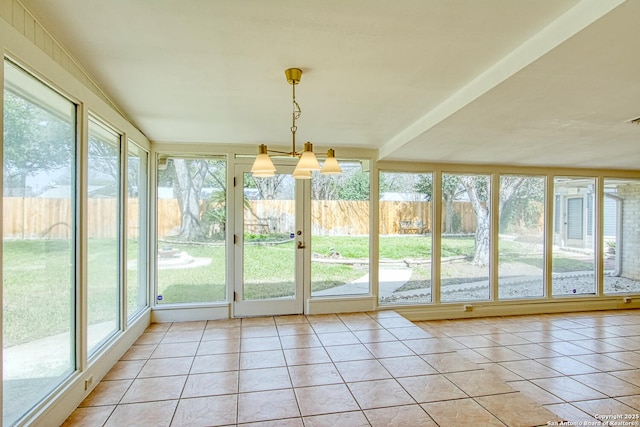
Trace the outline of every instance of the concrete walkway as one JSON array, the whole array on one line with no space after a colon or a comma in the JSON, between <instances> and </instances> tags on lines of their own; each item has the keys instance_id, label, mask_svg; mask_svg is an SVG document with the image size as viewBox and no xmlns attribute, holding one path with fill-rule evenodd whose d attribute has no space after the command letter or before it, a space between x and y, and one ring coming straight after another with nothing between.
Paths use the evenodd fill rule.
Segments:
<instances>
[{"instance_id":1,"label":"concrete walkway","mask_svg":"<svg viewBox=\"0 0 640 427\"><path fill-rule=\"evenodd\" d=\"M399 268L397 269L379 269L379 284L380 282L379 293L381 297L387 297L393 294L393 292L408 282L412 274L412 270L407 268ZM370 278L369 272L361 277L349 283L324 290L312 293L312 296L326 296L364 294L368 294Z\"/></svg>"},{"instance_id":2,"label":"concrete walkway","mask_svg":"<svg viewBox=\"0 0 640 427\"><path fill-rule=\"evenodd\" d=\"M55 377L68 371L74 365L70 334L67 332L3 349L4 380L16 380L49 377ZM115 322L105 322L97 324L90 325L88 335L90 348L97 344L105 337L115 330Z\"/></svg>"}]
</instances>

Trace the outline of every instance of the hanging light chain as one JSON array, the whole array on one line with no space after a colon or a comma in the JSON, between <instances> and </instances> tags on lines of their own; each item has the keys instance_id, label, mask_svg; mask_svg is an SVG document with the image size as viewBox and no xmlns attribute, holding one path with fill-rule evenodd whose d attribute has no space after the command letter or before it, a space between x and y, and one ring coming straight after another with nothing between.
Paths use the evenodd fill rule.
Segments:
<instances>
[{"instance_id":1,"label":"hanging light chain","mask_svg":"<svg viewBox=\"0 0 640 427\"><path fill-rule=\"evenodd\" d=\"M295 89L296 83L295 80L292 84L292 124L291 128L292 138L292 149L291 156L297 156L299 155L296 150L296 145L295 136L297 129L296 120L300 118L301 114L301 110L299 105L296 100L295 95Z\"/></svg>"},{"instance_id":2,"label":"hanging light chain","mask_svg":"<svg viewBox=\"0 0 640 427\"><path fill-rule=\"evenodd\" d=\"M262 143L259 147L259 152L251 169L254 176L261 177L271 177L275 175L276 169L269 157L269 152L299 158L292 176L297 179L312 179L311 171L320 170L320 173L327 174L336 174L342 172L340 167L335 157L335 153L333 149L329 149L323 168L321 168L313 151L313 146L311 142L305 143L302 151L296 152L296 143L297 121L301 115L301 109L296 100L295 93L295 86L300 82L302 74L302 70L297 68L290 68L284 71L287 80L292 86L292 124L290 129L292 136L292 148L290 152L279 151L275 150L268 150L267 146Z\"/></svg>"}]
</instances>

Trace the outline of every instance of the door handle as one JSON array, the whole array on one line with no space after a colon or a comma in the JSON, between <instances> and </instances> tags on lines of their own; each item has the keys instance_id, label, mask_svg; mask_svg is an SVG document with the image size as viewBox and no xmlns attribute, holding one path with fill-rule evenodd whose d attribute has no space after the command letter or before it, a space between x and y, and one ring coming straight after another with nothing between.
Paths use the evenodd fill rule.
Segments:
<instances>
[{"instance_id":1,"label":"door handle","mask_svg":"<svg viewBox=\"0 0 640 427\"><path fill-rule=\"evenodd\" d=\"M298 249L302 249L306 248L306 247L302 241L298 241L297 247Z\"/></svg>"}]
</instances>

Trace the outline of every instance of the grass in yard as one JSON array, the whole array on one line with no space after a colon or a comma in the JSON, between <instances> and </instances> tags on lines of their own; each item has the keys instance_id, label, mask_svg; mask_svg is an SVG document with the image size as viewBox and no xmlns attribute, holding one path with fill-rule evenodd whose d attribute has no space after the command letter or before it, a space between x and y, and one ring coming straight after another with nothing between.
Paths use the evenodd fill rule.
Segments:
<instances>
[{"instance_id":1,"label":"grass in yard","mask_svg":"<svg viewBox=\"0 0 640 427\"><path fill-rule=\"evenodd\" d=\"M63 240L8 240L3 242L3 324L4 346L7 347L62 333L69 332L74 320L75 292L73 288L74 276L71 241ZM89 286L87 294L89 323L94 324L117 318L119 294L117 284L117 254L112 240L90 239L89 244L88 274ZM129 294L130 306L136 306L137 277L130 281ZM137 244L129 244L129 258L137 258Z\"/></svg>"},{"instance_id":2,"label":"grass in yard","mask_svg":"<svg viewBox=\"0 0 640 427\"><path fill-rule=\"evenodd\" d=\"M273 245L259 245L255 246L249 245L245 247L245 283L244 287L245 299L261 299L285 297L294 295L295 259L295 242L292 240L285 243ZM318 291L342 285L361 276L367 272L351 265L337 264L312 263L312 291ZM363 248L362 243L350 238L355 253L361 252ZM327 250L334 242L322 242ZM366 238L356 238L366 242ZM365 248L368 252L368 242ZM361 258L359 255L352 258ZM316 241L314 237L314 249Z\"/></svg>"},{"instance_id":3,"label":"grass in yard","mask_svg":"<svg viewBox=\"0 0 640 427\"><path fill-rule=\"evenodd\" d=\"M441 241L441 257L446 258L456 256L465 256L469 258L473 257L475 245L475 239L472 237L444 237Z\"/></svg>"},{"instance_id":4,"label":"grass in yard","mask_svg":"<svg viewBox=\"0 0 640 427\"><path fill-rule=\"evenodd\" d=\"M192 268L158 269L158 295L162 296L161 304L226 301L226 286L225 267L226 263L225 246L220 244L214 245L195 245L180 243L172 243L171 248L185 252L190 256L196 258L207 258L212 260L209 265Z\"/></svg>"},{"instance_id":5,"label":"grass in yard","mask_svg":"<svg viewBox=\"0 0 640 427\"><path fill-rule=\"evenodd\" d=\"M244 299L253 300L272 298L289 297L295 294L295 241L291 239L285 243L269 245L246 245L244 249Z\"/></svg>"},{"instance_id":6,"label":"grass in yard","mask_svg":"<svg viewBox=\"0 0 640 427\"><path fill-rule=\"evenodd\" d=\"M191 256L212 258L212 263L205 267L174 269L161 269L158 273L158 287L163 303L213 302L226 300L226 291L224 271L224 246L172 244L172 248L186 251ZM251 300L286 297L293 295L295 284L295 240L284 240L284 243L246 245L244 249L244 298ZM341 285L366 274L366 270L349 265L314 263L312 269L313 292ZM335 244L353 249L352 254L367 254L353 258L368 258L368 239L364 237L349 238L347 244L341 243L339 238L323 238L321 244L327 250ZM268 240L251 236L251 241L263 243ZM314 237L314 252L317 243Z\"/></svg>"},{"instance_id":7,"label":"grass in yard","mask_svg":"<svg viewBox=\"0 0 640 427\"><path fill-rule=\"evenodd\" d=\"M432 241L431 236L427 235L423 236L410 235L406 236L380 236L379 246L380 254L380 259L399 260L407 258L413 259L422 258L427 259L431 257L432 253ZM450 238L444 237L441 244L442 248L442 257L463 256L469 257L473 256L475 242L473 237L460 237Z\"/></svg>"},{"instance_id":8,"label":"grass in yard","mask_svg":"<svg viewBox=\"0 0 640 427\"><path fill-rule=\"evenodd\" d=\"M318 292L348 283L368 273L366 268L337 264L312 263L312 292Z\"/></svg>"},{"instance_id":9,"label":"grass in yard","mask_svg":"<svg viewBox=\"0 0 640 427\"><path fill-rule=\"evenodd\" d=\"M127 311L129 317L134 315L141 309L146 308L147 294L146 289L139 290L140 279L142 275L142 281L146 283L146 273L144 270L148 263L146 259L138 263L139 256L138 252L139 248L139 244L138 240L132 238L127 241ZM141 267L143 271L140 271Z\"/></svg>"},{"instance_id":10,"label":"grass in yard","mask_svg":"<svg viewBox=\"0 0 640 427\"><path fill-rule=\"evenodd\" d=\"M62 240L32 240L28 241L5 241L3 254L4 334L4 346L11 346L69 331L74 322L74 276L71 242ZM175 249L187 252L191 257L212 259L209 265L194 268L160 269L158 273L158 290L164 299L160 303L179 303L227 301L225 245L172 244ZM292 294L295 271L295 241L284 239L284 243L245 245L245 298L252 299L285 297ZM89 264L89 279L91 283L88 293L90 320L94 323L112 319L117 315L116 271L113 241L92 239L90 243ZM314 236L312 240L312 252L326 258L339 251L342 261L351 259L366 260L369 256L369 238L365 236ZM380 236L380 258L388 260L429 259L431 255L431 236ZM312 267L312 290L315 292L348 283L367 273L367 266L313 262ZM475 243L472 237L442 239L442 257L461 255L472 257ZM563 272L592 270L593 263L573 258L554 256L553 272ZM421 265L413 268L412 278L400 290L411 290L430 286L430 266ZM137 308L138 269L130 269L128 273L128 307ZM541 267L542 257L516 256L517 248L510 248L508 259L500 257L500 262L513 260ZM128 257L130 261L137 259L137 241L128 241ZM444 278L441 285L469 282L469 278L452 278Z\"/></svg>"},{"instance_id":11,"label":"grass in yard","mask_svg":"<svg viewBox=\"0 0 640 427\"><path fill-rule=\"evenodd\" d=\"M71 241L62 240L35 240L31 241L3 241L3 323L4 346L7 347L70 331L74 316L73 310L75 295L73 288L74 276ZM88 292L89 320L91 324L113 319L117 316L117 282L116 267L113 262L113 247L110 241L92 240L90 244L91 251L88 278L91 283Z\"/></svg>"},{"instance_id":12,"label":"grass in yard","mask_svg":"<svg viewBox=\"0 0 640 427\"><path fill-rule=\"evenodd\" d=\"M368 260L369 254L369 236L312 236L312 252L322 258L328 258L333 256L343 260L347 259ZM343 264L335 264L319 262L312 262L311 279L311 287L312 292L318 292L348 283L368 273L368 269L357 265Z\"/></svg>"},{"instance_id":13,"label":"grass in yard","mask_svg":"<svg viewBox=\"0 0 640 427\"><path fill-rule=\"evenodd\" d=\"M568 257L554 257L552 261L552 270L554 273L558 273L580 271L593 271L595 267L594 261L588 262Z\"/></svg>"},{"instance_id":14,"label":"grass in yard","mask_svg":"<svg viewBox=\"0 0 640 427\"><path fill-rule=\"evenodd\" d=\"M112 321L117 324L117 320L120 312L120 293L118 261L119 263L118 243L116 239L111 240L105 239L89 239L87 253L87 272L88 284L87 297L88 305L87 316L89 325L96 324L107 321Z\"/></svg>"},{"instance_id":15,"label":"grass in yard","mask_svg":"<svg viewBox=\"0 0 640 427\"><path fill-rule=\"evenodd\" d=\"M380 236L379 247L381 259L400 260L407 258L431 258L432 237L428 235L408 235L406 236ZM369 236L314 236L312 240L312 251L323 256L328 256L337 251L343 258L369 258ZM442 241L442 256L446 257L463 255L472 257L475 243L473 237L451 238L444 237Z\"/></svg>"},{"instance_id":16,"label":"grass in yard","mask_svg":"<svg viewBox=\"0 0 640 427\"><path fill-rule=\"evenodd\" d=\"M3 341L4 348L69 331L73 321L72 280L69 253L59 246L60 250L31 252L24 251L25 247L35 245L22 245L20 242L5 243L3 253ZM40 250L44 249L44 244L37 244Z\"/></svg>"},{"instance_id":17,"label":"grass in yard","mask_svg":"<svg viewBox=\"0 0 640 427\"><path fill-rule=\"evenodd\" d=\"M321 256L330 256L338 252L342 258L369 258L369 236L312 236L312 252Z\"/></svg>"},{"instance_id":18,"label":"grass in yard","mask_svg":"<svg viewBox=\"0 0 640 427\"><path fill-rule=\"evenodd\" d=\"M209 302L226 301L226 286L217 284L201 284L179 283L173 283L163 287L159 294L163 299L157 302L162 303L169 304L178 303Z\"/></svg>"}]
</instances>

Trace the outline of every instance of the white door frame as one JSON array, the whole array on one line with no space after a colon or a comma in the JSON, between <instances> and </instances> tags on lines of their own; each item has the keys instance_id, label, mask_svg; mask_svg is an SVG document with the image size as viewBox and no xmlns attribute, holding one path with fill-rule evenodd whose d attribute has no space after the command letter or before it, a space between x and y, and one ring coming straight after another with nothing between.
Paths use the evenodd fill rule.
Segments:
<instances>
[{"instance_id":1,"label":"white door frame","mask_svg":"<svg viewBox=\"0 0 640 427\"><path fill-rule=\"evenodd\" d=\"M236 164L234 168L235 185L234 210L234 274L235 278L232 309L234 317L262 316L296 314L302 314L304 310L304 303L306 295L310 276L309 268L310 264L310 245L311 241L310 224L310 184L305 180L295 180L295 230L293 230L296 248L295 253L295 272L293 280L295 281L295 296L291 298L282 298L258 300L245 300L243 291L244 287L244 174L250 172L251 164ZM294 169L292 165L278 165L277 161L275 161L279 173L291 174Z\"/></svg>"}]
</instances>

